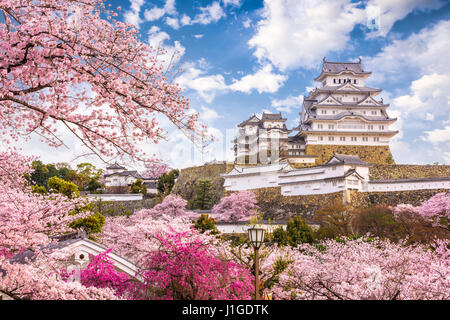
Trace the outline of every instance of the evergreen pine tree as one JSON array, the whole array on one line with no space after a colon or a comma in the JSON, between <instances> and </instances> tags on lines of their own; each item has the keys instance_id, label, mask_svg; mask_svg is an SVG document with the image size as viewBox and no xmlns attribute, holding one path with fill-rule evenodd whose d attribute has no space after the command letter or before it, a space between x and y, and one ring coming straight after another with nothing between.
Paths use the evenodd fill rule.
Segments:
<instances>
[{"instance_id":1,"label":"evergreen pine tree","mask_svg":"<svg viewBox=\"0 0 450 320\"><path fill-rule=\"evenodd\" d=\"M212 184L210 180L200 180L197 186L196 195L196 196L194 200L194 207L195 209L206 210L211 209L213 204L213 197L214 195L212 189Z\"/></svg>"}]
</instances>

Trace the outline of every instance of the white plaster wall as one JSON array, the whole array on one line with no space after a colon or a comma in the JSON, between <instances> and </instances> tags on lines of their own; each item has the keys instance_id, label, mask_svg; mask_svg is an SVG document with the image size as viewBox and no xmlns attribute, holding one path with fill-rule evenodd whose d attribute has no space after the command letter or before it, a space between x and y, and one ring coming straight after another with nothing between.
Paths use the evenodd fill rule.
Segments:
<instances>
[{"instance_id":1,"label":"white plaster wall","mask_svg":"<svg viewBox=\"0 0 450 320\"><path fill-rule=\"evenodd\" d=\"M272 172L270 173L266 173L254 175L250 175L233 177L225 177L225 181L224 186L226 190L231 191L240 191L245 190L262 188L271 187L278 187L278 172Z\"/></svg>"},{"instance_id":2,"label":"white plaster wall","mask_svg":"<svg viewBox=\"0 0 450 320\"><path fill-rule=\"evenodd\" d=\"M381 183L368 183L367 188L367 192L374 192L397 191L417 190L432 189L450 189L450 179L446 181L435 181L413 182L405 182L397 183L393 182Z\"/></svg>"},{"instance_id":3,"label":"white plaster wall","mask_svg":"<svg viewBox=\"0 0 450 320\"><path fill-rule=\"evenodd\" d=\"M137 193L139 194L88 194L88 198L93 200L112 201L129 201L142 200L143 196L141 193Z\"/></svg>"}]
</instances>

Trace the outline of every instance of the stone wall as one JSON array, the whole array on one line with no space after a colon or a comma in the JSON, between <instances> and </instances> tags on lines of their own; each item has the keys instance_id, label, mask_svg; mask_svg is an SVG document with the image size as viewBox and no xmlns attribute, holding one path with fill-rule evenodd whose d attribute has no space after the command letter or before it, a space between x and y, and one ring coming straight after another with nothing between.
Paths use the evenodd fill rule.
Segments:
<instances>
[{"instance_id":1,"label":"stone wall","mask_svg":"<svg viewBox=\"0 0 450 320\"><path fill-rule=\"evenodd\" d=\"M295 215L300 215L308 222L312 222L312 219L316 210L335 201L343 201L344 192L339 192L327 194L315 195L289 196L285 196L281 195L281 187L273 187L271 188L264 188L251 190L256 194L259 207L264 219L275 219L278 221L283 221ZM230 195L232 192L226 190L224 195Z\"/></svg>"},{"instance_id":2,"label":"stone wall","mask_svg":"<svg viewBox=\"0 0 450 320\"><path fill-rule=\"evenodd\" d=\"M110 216L129 215L140 209L147 208L145 209L152 208L158 201L157 197L153 199L149 199L126 201L102 201L104 200L91 201L94 206L93 210L98 211L105 216Z\"/></svg>"},{"instance_id":3,"label":"stone wall","mask_svg":"<svg viewBox=\"0 0 450 320\"><path fill-rule=\"evenodd\" d=\"M340 153L350 155L357 155L363 160L370 163L375 164L393 164L395 163L389 147L390 146L375 146L341 145L307 145L305 150L305 154L309 155L313 155L317 156L316 161L316 165L319 165L325 163L332 158L334 153Z\"/></svg>"},{"instance_id":4,"label":"stone wall","mask_svg":"<svg viewBox=\"0 0 450 320\"><path fill-rule=\"evenodd\" d=\"M350 192L350 204L354 207L367 207L373 205L382 205L395 206L398 204L410 204L416 206L420 205L424 201L430 198L438 193L445 192L449 192L449 190L443 189L436 189L432 190L421 190L401 191L379 192Z\"/></svg>"},{"instance_id":5,"label":"stone wall","mask_svg":"<svg viewBox=\"0 0 450 320\"><path fill-rule=\"evenodd\" d=\"M373 165L369 170L370 179L373 180L398 179L412 179L442 177L450 177L450 165Z\"/></svg>"},{"instance_id":6,"label":"stone wall","mask_svg":"<svg viewBox=\"0 0 450 320\"><path fill-rule=\"evenodd\" d=\"M181 169L180 174L171 193L173 193L181 196L185 199L189 201L195 197L196 186L199 180L210 180L212 184L215 197L214 196L213 203L218 203L223 194L224 190L223 184L225 180L219 175L228 172L233 168L233 163L227 163L225 164L213 164Z\"/></svg>"}]
</instances>

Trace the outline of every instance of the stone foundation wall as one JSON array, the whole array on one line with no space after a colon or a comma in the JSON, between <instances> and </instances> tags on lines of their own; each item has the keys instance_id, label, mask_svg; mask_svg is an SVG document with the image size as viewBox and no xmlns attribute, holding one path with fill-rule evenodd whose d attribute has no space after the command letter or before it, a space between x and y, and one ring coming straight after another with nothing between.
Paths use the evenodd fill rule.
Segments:
<instances>
[{"instance_id":1,"label":"stone foundation wall","mask_svg":"<svg viewBox=\"0 0 450 320\"><path fill-rule=\"evenodd\" d=\"M425 178L446 177L450 177L450 165L375 165L369 168L370 179L373 180L398 179L414 179Z\"/></svg>"},{"instance_id":2,"label":"stone foundation wall","mask_svg":"<svg viewBox=\"0 0 450 320\"><path fill-rule=\"evenodd\" d=\"M363 160L370 163L375 164L395 164L393 157L390 150L389 146L364 146L330 145L307 145L305 150L305 154L309 155L313 155L317 156L316 161L316 165L319 165L325 163L332 158L334 153L340 153L350 155L357 155Z\"/></svg>"},{"instance_id":3,"label":"stone foundation wall","mask_svg":"<svg viewBox=\"0 0 450 320\"><path fill-rule=\"evenodd\" d=\"M316 210L335 201L343 201L344 197L343 192L339 192L327 194L315 195L289 196L285 196L281 195L281 187L273 187L271 188L264 188L251 190L256 194L257 199L260 210L263 214L263 219L275 219L278 221L283 221L295 215L300 215L308 222L312 222L312 219ZM226 190L224 196L231 194L232 192Z\"/></svg>"},{"instance_id":4,"label":"stone foundation wall","mask_svg":"<svg viewBox=\"0 0 450 320\"><path fill-rule=\"evenodd\" d=\"M424 201L430 198L438 193L445 192L450 192L446 189L436 189L434 190L420 190L402 191L380 192L352 192L350 196L351 205L354 207L365 207L373 205L382 205L395 206L398 204L410 204L414 206L418 206Z\"/></svg>"}]
</instances>

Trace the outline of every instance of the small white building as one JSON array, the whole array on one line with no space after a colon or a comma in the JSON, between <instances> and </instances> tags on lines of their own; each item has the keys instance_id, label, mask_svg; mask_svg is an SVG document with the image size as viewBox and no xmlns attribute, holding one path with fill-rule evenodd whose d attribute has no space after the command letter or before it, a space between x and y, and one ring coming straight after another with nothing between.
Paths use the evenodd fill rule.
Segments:
<instances>
[{"instance_id":1,"label":"small white building","mask_svg":"<svg viewBox=\"0 0 450 320\"><path fill-rule=\"evenodd\" d=\"M335 154L326 164L319 166L297 169L292 168L288 161L265 166L245 167L235 166L229 173L220 175L225 179L224 186L226 191L238 191L272 187L281 187L281 195L288 196L325 194L348 190L354 190L362 192L379 192L434 189L450 189L450 177L417 179L381 180L370 180L369 173L370 164L353 155Z\"/></svg>"},{"instance_id":2,"label":"small white building","mask_svg":"<svg viewBox=\"0 0 450 320\"><path fill-rule=\"evenodd\" d=\"M120 165L116 163L106 168L105 174L103 176L105 180L105 187L128 187L138 179L141 179L147 188L147 194L157 194L157 186L158 180L153 178L145 178L135 170L131 171Z\"/></svg>"}]
</instances>

